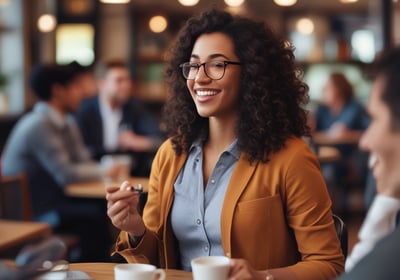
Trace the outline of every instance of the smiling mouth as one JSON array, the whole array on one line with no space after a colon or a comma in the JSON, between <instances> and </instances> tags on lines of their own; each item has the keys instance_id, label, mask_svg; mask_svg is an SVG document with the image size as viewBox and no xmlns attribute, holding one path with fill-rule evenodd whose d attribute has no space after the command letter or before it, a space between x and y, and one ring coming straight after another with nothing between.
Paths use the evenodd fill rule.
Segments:
<instances>
[{"instance_id":1,"label":"smiling mouth","mask_svg":"<svg viewBox=\"0 0 400 280\"><path fill-rule=\"evenodd\" d=\"M218 94L218 91L210 90L196 90L195 93L196 91L196 95L201 96L213 96Z\"/></svg>"}]
</instances>

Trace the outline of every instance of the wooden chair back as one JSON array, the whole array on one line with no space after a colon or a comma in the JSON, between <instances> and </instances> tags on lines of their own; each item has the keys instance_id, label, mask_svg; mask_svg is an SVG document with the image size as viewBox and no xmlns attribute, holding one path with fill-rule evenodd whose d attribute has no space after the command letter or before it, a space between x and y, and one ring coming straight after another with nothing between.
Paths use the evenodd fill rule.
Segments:
<instances>
[{"instance_id":1,"label":"wooden chair back","mask_svg":"<svg viewBox=\"0 0 400 280\"><path fill-rule=\"evenodd\" d=\"M333 217L336 230L337 233L340 241L342 251L345 258L346 260L348 253L348 232L346 224L344 222L338 215L334 214L333 213Z\"/></svg>"},{"instance_id":2,"label":"wooden chair back","mask_svg":"<svg viewBox=\"0 0 400 280\"><path fill-rule=\"evenodd\" d=\"M30 192L27 174L22 171L19 175L13 176L6 176L0 177L0 218L5 219L31 221L33 216Z\"/></svg>"}]
</instances>

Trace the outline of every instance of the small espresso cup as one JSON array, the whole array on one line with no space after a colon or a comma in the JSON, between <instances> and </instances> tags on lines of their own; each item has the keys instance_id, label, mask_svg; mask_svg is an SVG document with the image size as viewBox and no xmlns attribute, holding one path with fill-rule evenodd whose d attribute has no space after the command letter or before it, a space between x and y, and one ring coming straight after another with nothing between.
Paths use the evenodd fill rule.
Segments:
<instances>
[{"instance_id":1,"label":"small espresso cup","mask_svg":"<svg viewBox=\"0 0 400 280\"><path fill-rule=\"evenodd\" d=\"M148 264L130 263L132 264L119 264L115 265L114 270L114 276L115 280L165 280L165 271L162 269L157 269L155 266Z\"/></svg>"},{"instance_id":2,"label":"small espresso cup","mask_svg":"<svg viewBox=\"0 0 400 280\"><path fill-rule=\"evenodd\" d=\"M194 259L191 262L192 271L194 280L227 280L230 268L230 258L223 256L209 256L207 257L202 257Z\"/></svg>"}]
</instances>

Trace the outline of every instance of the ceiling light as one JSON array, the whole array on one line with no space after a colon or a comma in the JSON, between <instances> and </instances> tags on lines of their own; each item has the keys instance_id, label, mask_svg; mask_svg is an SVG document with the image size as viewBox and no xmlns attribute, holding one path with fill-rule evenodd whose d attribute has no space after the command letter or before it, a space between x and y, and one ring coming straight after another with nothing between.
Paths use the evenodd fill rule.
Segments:
<instances>
[{"instance_id":1,"label":"ceiling light","mask_svg":"<svg viewBox=\"0 0 400 280\"><path fill-rule=\"evenodd\" d=\"M225 2L228 6L233 7L237 7L243 4L245 0L225 0Z\"/></svg>"},{"instance_id":2,"label":"ceiling light","mask_svg":"<svg viewBox=\"0 0 400 280\"><path fill-rule=\"evenodd\" d=\"M152 31L156 33L160 33L164 31L167 27L168 24L166 18L162 16L155 16L151 18L149 22L149 26L151 30Z\"/></svg>"},{"instance_id":3,"label":"ceiling light","mask_svg":"<svg viewBox=\"0 0 400 280\"><path fill-rule=\"evenodd\" d=\"M129 0L100 0L100 2L107 4L123 4L128 3L131 1Z\"/></svg>"},{"instance_id":4,"label":"ceiling light","mask_svg":"<svg viewBox=\"0 0 400 280\"><path fill-rule=\"evenodd\" d=\"M199 0L178 0L179 3L184 6L194 6L198 4Z\"/></svg>"},{"instance_id":5,"label":"ceiling light","mask_svg":"<svg viewBox=\"0 0 400 280\"><path fill-rule=\"evenodd\" d=\"M358 0L340 0L340 2L345 4L358 2Z\"/></svg>"},{"instance_id":6,"label":"ceiling light","mask_svg":"<svg viewBox=\"0 0 400 280\"><path fill-rule=\"evenodd\" d=\"M43 14L43 15L39 17L37 24L39 31L44 32L49 32L53 31L57 23L55 16L50 14Z\"/></svg>"},{"instance_id":7,"label":"ceiling light","mask_svg":"<svg viewBox=\"0 0 400 280\"><path fill-rule=\"evenodd\" d=\"M314 24L312 20L308 18L302 18L297 21L296 27L299 33L307 35L312 34L314 30Z\"/></svg>"},{"instance_id":8,"label":"ceiling light","mask_svg":"<svg viewBox=\"0 0 400 280\"><path fill-rule=\"evenodd\" d=\"M280 6L291 6L297 3L297 0L274 0L275 4L276 4Z\"/></svg>"}]
</instances>

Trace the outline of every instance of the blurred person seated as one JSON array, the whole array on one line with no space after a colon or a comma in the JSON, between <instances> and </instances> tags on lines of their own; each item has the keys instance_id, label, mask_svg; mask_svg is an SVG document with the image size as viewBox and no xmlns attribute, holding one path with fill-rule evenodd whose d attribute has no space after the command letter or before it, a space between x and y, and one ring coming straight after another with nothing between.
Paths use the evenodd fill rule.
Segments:
<instances>
[{"instance_id":1,"label":"blurred person seated","mask_svg":"<svg viewBox=\"0 0 400 280\"><path fill-rule=\"evenodd\" d=\"M400 197L400 113L399 107L400 101L400 47L384 52L372 66L374 80L367 109L372 122L360 140L360 148L371 153L372 155L369 165L372 173L376 180L376 195L359 232L359 241L354 247L346 262L346 274L339 279L399 279L400 271L399 261L400 255L400 229L399 225Z\"/></svg>"},{"instance_id":2,"label":"blurred person seated","mask_svg":"<svg viewBox=\"0 0 400 280\"><path fill-rule=\"evenodd\" d=\"M114 177L118 175L119 167L115 165L106 171L96 162L90 159L90 155L83 143L78 127L70 113L76 111L82 98L79 72L74 67L66 65L47 65L36 65L30 75L30 85L38 100L32 111L23 116L14 127L7 141L2 157L2 169L3 175L15 175L21 172L27 172L31 191L34 220L50 223L55 233L72 233L80 236L81 244L81 251L74 261L99 261L108 259L111 236L107 233L108 225L106 221L106 208L103 201L97 201L71 198L64 195L63 188L68 184L81 181L100 180L105 175Z\"/></svg>"},{"instance_id":3,"label":"blurred person seated","mask_svg":"<svg viewBox=\"0 0 400 280\"><path fill-rule=\"evenodd\" d=\"M103 155L121 153L128 153L132 155L132 166L131 175L136 176L149 176L152 160L157 149L164 139L160 127L159 120L147 111L144 104L132 95L132 82L129 69L123 61L117 60L112 60L98 64L95 70L99 92L97 96L93 97L83 101L76 116L85 143L94 159L100 160Z\"/></svg>"},{"instance_id":4,"label":"blurred person seated","mask_svg":"<svg viewBox=\"0 0 400 280\"><path fill-rule=\"evenodd\" d=\"M321 104L317 108L315 115L314 136L318 133L323 133L329 138L337 141L336 147L340 150L341 156L340 161L332 163L322 163L322 170L331 195L335 186L339 186L343 187L345 192L340 211L347 212L347 194L349 186L355 183L364 186L366 178L366 154L360 152L357 146L357 140L361 134L367 127L369 123L369 118L365 110L364 106L355 100L353 87L344 74L335 72L330 74L323 88ZM346 143L345 139L350 136L355 139L354 143Z\"/></svg>"}]
</instances>

